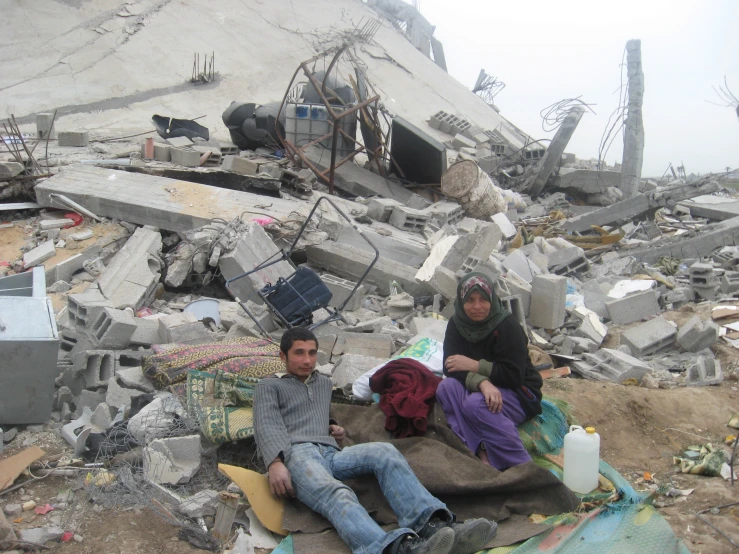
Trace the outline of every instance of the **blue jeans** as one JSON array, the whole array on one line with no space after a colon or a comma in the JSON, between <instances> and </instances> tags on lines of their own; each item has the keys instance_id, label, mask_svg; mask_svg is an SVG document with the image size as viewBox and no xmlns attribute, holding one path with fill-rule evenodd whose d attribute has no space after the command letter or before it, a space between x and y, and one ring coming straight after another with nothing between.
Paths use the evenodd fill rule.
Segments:
<instances>
[{"instance_id":1,"label":"blue jeans","mask_svg":"<svg viewBox=\"0 0 739 554\"><path fill-rule=\"evenodd\" d=\"M437 510L451 515L445 505L429 493L421 484L400 452L392 444L375 442L348 447L340 451L329 446L307 443L293 445L286 465L291 474L292 483L298 499L313 510L327 518L333 525L342 539L351 549L354 554L381 554L383 549L399 537L420 530ZM374 474L385 496L398 519L400 528L387 533L373 520L359 502L354 491L340 481Z\"/></svg>"}]
</instances>

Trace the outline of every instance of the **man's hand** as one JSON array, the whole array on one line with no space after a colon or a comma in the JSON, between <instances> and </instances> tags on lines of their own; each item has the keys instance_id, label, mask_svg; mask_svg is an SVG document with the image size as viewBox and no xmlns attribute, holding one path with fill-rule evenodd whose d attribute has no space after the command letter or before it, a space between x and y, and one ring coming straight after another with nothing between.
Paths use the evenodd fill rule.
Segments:
<instances>
[{"instance_id":1,"label":"man's hand","mask_svg":"<svg viewBox=\"0 0 739 554\"><path fill-rule=\"evenodd\" d=\"M479 368L479 362L462 355L452 355L447 358L445 363L447 371L451 372L462 371L478 372Z\"/></svg>"},{"instance_id":2,"label":"man's hand","mask_svg":"<svg viewBox=\"0 0 739 554\"><path fill-rule=\"evenodd\" d=\"M497 388L489 381L484 381L479 386L479 391L483 394L487 406L490 411L494 413L502 412L503 402L502 396L498 388Z\"/></svg>"},{"instance_id":3,"label":"man's hand","mask_svg":"<svg viewBox=\"0 0 739 554\"><path fill-rule=\"evenodd\" d=\"M273 495L280 498L295 498L295 493L291 481L291 476L289 471L281 460L277 458L269 465L268 474L270 489Z\"/></svg>"},{"instance_id":4,"label":"man's hand","mask_svg":"<svg viewBox=\"0 0 739 554\"><path fill-rule=\"evenodd\" d=\"M345 436L345 430L341 426L332 424L329 427L330 436L334 438L340 446Z\"/></svg>"}]
</instances>

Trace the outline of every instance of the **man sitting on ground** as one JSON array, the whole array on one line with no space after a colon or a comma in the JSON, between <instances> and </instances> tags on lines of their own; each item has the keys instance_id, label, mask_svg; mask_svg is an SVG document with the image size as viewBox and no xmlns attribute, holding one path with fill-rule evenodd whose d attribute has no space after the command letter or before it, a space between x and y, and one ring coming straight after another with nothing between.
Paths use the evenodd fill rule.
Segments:
<instances>
[{"instance_id":1,"label":"man sitting on ground","mask_svg":"<svg viewBox=\"0 0 739 554\"><path fill-rule=\"evenodd\" d=\"M286 373L262 380L256 387L253 412L257 447L268 471L270 487L273 494L280 497L294 497L329 520L354 554L471 554L483 548L496 532L496 523L484 519L477 519L455 524L453 514L423 487L400 452L391 444L378 442L361 444L341 449L339 445L344 437L344 429L329 418L332 385L330 379L316 371L318 340L312 332L304 328L294 328L285 332L281 340L280 356L286 367ZM372 519L360 504L355 493L341 481L363 476L373 474L397 517L400 528L387 533Z\"/></svg>"}]
</instances>

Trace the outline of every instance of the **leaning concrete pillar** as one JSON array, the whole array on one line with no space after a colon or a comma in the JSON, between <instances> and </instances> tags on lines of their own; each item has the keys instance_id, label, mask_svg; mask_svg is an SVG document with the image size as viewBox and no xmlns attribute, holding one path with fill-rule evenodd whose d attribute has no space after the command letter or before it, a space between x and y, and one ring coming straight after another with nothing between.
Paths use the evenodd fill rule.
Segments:
<instances>
[{"instance_id":1,"label":"leaning concrete pillar","mask_svg":"<svg viewBox=\"0 0 739 554\"><path fill-rule=\"evenodd\" d=\"M621 189L625 197L637 195L643 162L644 138L644 130L642 112L644 89L644 75L642 70L641 47L640 40L629 40L626 45L627 53L628 97L628 106L625 123L622 167L621 172Z\"/></svg>"},{"instance_id":2,"label":"leaning concrete pillar","mask_svg":"<svg viewBox=\"0 0 739 554\"><path fill-rule=\"evenodd\" d=\"M561 123L544 155L539 165L539 170L528 188L529 194L533 197L539 196L547 183L552 172L561 162L562 155L576 129L581 118L585 111L581 106L575 106L570 109L568 114Z\"/></svg>"}]
</instances>

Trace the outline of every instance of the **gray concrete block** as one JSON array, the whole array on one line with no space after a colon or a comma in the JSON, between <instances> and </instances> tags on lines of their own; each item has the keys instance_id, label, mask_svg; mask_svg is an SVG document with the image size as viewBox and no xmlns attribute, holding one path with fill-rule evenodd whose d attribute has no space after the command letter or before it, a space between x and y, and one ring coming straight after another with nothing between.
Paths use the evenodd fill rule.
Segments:
<instances>
[{"instance_id":1,"label":"gray concrete block","mask_svg":"<svg viewBox=\"0 0 739 554\"><path fill-rule=\"evenodd\" d=\"M85 131L67 131L65 132L59 132L58 137L58 146L67 147L84 147L89 145L89 133Z\"/></svg>"},{"instance_id":2,"label":"gray concrete block","mask_svg":"<svg viewBox=\"0 0 739 554\"><path fill-rule=\"evenodd\" d=\"M144 450L144 472L148 480L158 484L166 484L175 485L187 483L199 470L201 462L201 455L200 434L191 436L179 437L153 440Z\"/></svg>"},{"instance_id":3,"label":"gray concrete block","mask_svg":"<svg viewBox=\"0 0 739 554\"><path fill-rule=\"evenodd\" d=\"M362 375L369 370L390 360L386 358L377 358L353 354L345 354L338 359L334 368L331 379L335 387L342 388L347 385L352 384Z\"/></svg>"},{"instance_id":4,"label":"gray concrete block","mask_svg":"<svg viewBox=\"0 0 739 554\"><path fill-rule=\"evenodd\" d=\"M134 323L136 327L130 339L129 343L138 346L150 346L159 342L159 324L157 319L150 319L135 318Z\"/></svg>"},{"instance_id":5,"label":"gray concrete block","mask_svg":"<svg viewBox=\"0 0 739 554\"><path fill-rule=\"evenodd\" d=\"M676 325L662 317L658 317L634 327L622 333L620 337L620 343L628 345L635 356L649 356L654 354L675 344L677 333Z\"/></svg>"},{"instance_id":6,"label":"gray concrete block","mask_svg":"<svg viewBox=\"0 0 739 554\"><path fill-rule=\"evenodd\" d=\"M123 349L129 344L131 338L137 327L134 322L134 318L129 312L110 308L103 308L92 326L90 330L91 335L101 348Z\"/></svg>"},{"instance_id":7,"label":"gray concrete block","mask_svg":"<svg viewBox=\"0 0 739 554\"><path fill-rule=\"evenodd\" d=\"M617 324L623 325L642 320L660 313L660 308L657 299L657 293L653 290L648 290L643 292L630 295L620 299L606 301L606 305L610 319Z\"/></svg>"},{"instance_id":8,"label":"gray concrete block","mask_svg":"<svg viewBox=\"0 0 739 554\"><path fill-rule=\"evenodd\" d=\"M56 249L53 241L49 240L41 244L35 248L27 252L23 256L23 260L24 268L30 268L41 264L56 255Z\"/></svg>"},{"instance_id":9,"label":"gray concrete block","mask_svg":"<svg viewBox=\"0 0 739 554\"><path fill-rule=\"evenodd\" d=\"M228 155L223 158L222 169L228 171L243 175L256 175L259 171L259 164L250 159L238 157L237 155Z\"/></svg>"},{"instance_id":10,"label":"gray concrete block","mask_svg":"<svg viewBox=\"0 0 739 554\"><path fill-rule=\"evenodd\" d=\"M5 180L10 179L18 175L23 172L25 168L23 164L16 162L9 162L0 162L0 180Z\"/></svg>"},{"instance_id":11,"label":"gray concrete block","mask_svg":"<svg viewBox=\"0 0 739 554\"><path fill-rule=\"evenodd\" d=\"M217 506L219 502L219 494L216 490L206 489L198 492L182 501L177 508L177 511L188 517L193 519L208 516L215 516Z\"/></svg>"},{"instance_id":12,"label":"gray concrete block","mask_svg":"<svg viewBox=\"0 0 739 554\"><path fill-rule=\"evenodd\" d=\"M97 318L103 309L110 306L109 302L102 294L96 285L92 285L88 289L81 293L69 295L67 298L67 303L69 322L79 328L83 329L92 324Z\"/></svg>"},{"instance_id":13,"label":"gray concrete block","mask_svg":"<svg viewBox=\"0 0 739 554\"><path fill-rule=\"evenodd\" d=\"M141 390L124 387L119 383L118 379L114 376L109 379L107 389L105 400L105 403L117 411L121 408L127 408L131 406L131 398L144 394Z\"/></svg>"},{"instance_id":14,"label":"gray concrete block","mask_svg":"<svg viewBox=\"0 0 739 554\"><path fill-rule=\"evenodd\" d=\"M116 375L121 385L130 389L136 389L142 392L154 392L155 389L153 383L145 376L141 367L125 367L127 368L116 369Z\"/></svg>"},{"instance_id":15,"label":"gray concrete block","mask_svg":"<svg viewBox=\"0 0 739 554\"><path fill-rule=\"evenodd\" d=\"M374 258L374 254L344 244L332 242L326 242L320 245L307 246L306 251L308 258L308 263L313 267L324 269L340 277L347 279L358 279L362 275ZM365 282L377 286L378 293L386 296L390 294L390 283L395 279L405 291L415 296L427 294L433 290L425 284L417 283L415 277L417 272L416 268L397 261L380 257L369 273Z\"/></svg>"},{"instance_id":16,"label":"gray concrete block","mask_svg":"<svg viewBox=\"0 0 739 554\"><path fill-rule=\"evenodd\" d=\"M86 407L93 413L99 404L105 402L105 391L100 391L82 390L78 396L76 403L77 407L74 413L74 418L78 418L83 412Z\"/></svg>"},{"instance_id":17,"label":"gray concrete block","mask_svg":"<svg viewBox=\"0 0 739 554\"><path fill-rule=\"evenodd\" d=\"M332 298L329 305L337 308L341 306L347 299L356 286L356 282L347 280L328 274L322 274L321 279L326 285L332 293ZM344 307L344 311L353 311L361 308L363 300L366 294L364 286L360 285L356 292L352 297L349 303Z\"/></svg>"},{"instance_id":18,"label":"gray concrete block","mask_svg":"<svg viewBox=\"0 0 739 554\"><path fill-rule=\"evenodd\" d=\"M188 147L193 145L193 141L186 137L173 137L166 139L167 143L173 147L181 148L184 147Z\"/></svg>"},{"instance_id":19,"label":"gray concrete block","mask_svg":"<svg viewBox=\"0 0 739 554\"><path fill-rule=\"evenodd\" d=\"M697 352L711 346L717 340L719 333L719 329L717 325L710 321L703 322L700 317L696 315L680 328L676 337L676 341L681 350L691 352Z\"/></svg>"},{"instance_id":20,"label":"gray concrete block","mask_svg":"<svg viewBox=\"0 0 739 554\"><path fill-rule=\"evenodd\" d=\"M332 361L337 362L339 357L345 354L350 354L385 359L389 359L394 351L394 345L392 337L388 335L373 333L355 333L342 333L338 336L332 351Z\"/></svg>"},{"instance_id":21,"label":"gray concrete block","mask_svg":"<svg viewBox=\"0 0 739 554\"><path fill-rule=\"evenodd\" d=\"M38 139L45 139L54 140L56 137L54 113L40 113L36 115L37 135Z\"/></svg>"},{"instance_id":22,"label":"gray concrete block","mask_svg":"<svg viewBox=\"0 0 739 554\"><path fill-rule=\"evenodd\" d=\"M421 232L428 221L429 217L425 211L415 209L402 206L395 206L392 211L388 221L389 224L399 229L414 232Z\"/></svg>"},{"instance_id":23,"label":"gray concrete block","mask_svg":"<svg viewBox=\"0 0 739 554\"><path fill-rule=\"evenodd\" d=\"M204 344L212 341L213 339L211 334L195 315L189 312L182 312L165 316L159 319L159 335L161 343L190 344Z\"/></svg>"},{"instance_id":24,"label":"gray concrete block","mask_svg":"<svg viewBox=\"0 0 739 554\"><path fill-rule=\"evenodd\" d=\"M253 269L258 265L278 253L278 249L261 226L256 223L252 223L237 244L234 250L221 256L218 264L224 279L231 279ZM237 298L243 301L249 299L261 305L263 300L255 293L269 283L276 283L280 277L287 278L295 271L287 261L282 261L265 269L233 282L231 286Z\"/></svg>"},{"instance_id":25,"label":"gray concrete block","mask_svg":"<svg viewBox=\"0 0 739 554\"><path fill-rule=\"evenodd\" d=\"M438 266L429 282L429 286L435 291L443 296L448 302L455 298L458 285L458 280L456 274L451 270L443 266Z\"/></svg>"},{"instance_id":26,"label":"gray concrete block","mask_svg":"<svg viewBox=\"0 0 739 554\"><path fill-rule=\"evenodd\" d=\"M500 300L506 310L512 314L525 330L526 328L526 320L524 304L520 296L516 295L508 295L510 296L500 297Z\"/></svg>"},{"instance_id":27,"label":"gray concrete block","mask_svg":"<svg viewBox=\"0 0 739 554\"><path fill-rule=\"evenodd\" d=\"M162 249L162 240L159 232L142 227L137 229L108 265L98 280L100 291L109 302L111 307L119 309L129 307L136 311L148 304L151 300L161 277L162 262L160 257Z\"/></svg>"},{"instance_id":28,"label":"gray concrete block","mask_svg":"<svg viewBox=\"0 0 739 554\"><path fill-rule=\"evenodd\" d=\"M700 355L695 364L688 369L685 381L688 386L702 386L717 385L721 383L723 379L722 369L721 367L720 360Z\"/></svg>"},{"instance_id":29,"label":"gray concrete block","mask_svg":"<svg viewBox=\"0 0 739 554\"><path fill-rule=\"evenodd\" d=\"M555 329L560 327L564 324L567 281L565 277L550 275L539 275L533 278L532 287L532 296L529 320L530 326L548 329Z\"/></svg>"},{"instance_id":30,"label":"gray concrete block","mask_svg":"<svg viewBox=\"0 0 739 554\"><path fill-rule=\"evenodd\" d=\"M115 353L110 350L87 350L74 356L75 367L81 374L84 379L85 388L94 388L106 385L115 372Z\"/></svg>"},{"instance_id":31,"label":"gray concrete block","mask_svg":"<svg viewBox=\"0 0 739 554\"><path fill-rule=\"evenodd\" d=\"M201 153L189 148L185 148L171 147L169 151L172 164L181 165L187 167L196 167L200 166L200 154Z\"/></svg>"},{"instance_id":32,"label":"gray concrete block","mask_svg":"<svg viewBox=\"0 0 739 554\"><path fill-rule=\"evenodd\" d=\"M461 134L457 134L452 141L452 147L458 150L465 148L471 148L475 149L477 144L474 140L470 139L465 136Z\"/></svg>"},{"instance_id":33,"label":"gray concrete block","mask_svg":"<svg viewBox=\"0 0 739 554\"><path fill-rule=\"evenodd\" d=\"M530 261L520 249L517 249L507 256L503 262L503 266L508 270L512 270L524 280L529 283L532 283L535 275L541 274L541 269L534 263Z\"/></svg>"},{"instance_id":34,"label":"gray concrete block","mask_svg":"<svg viewBox=\"0 0 739 554\"><path fill-rule=\"evenodd\" d=\"M721 290L724 294L729 295L733 295L739 291L739 272L735 271L726 271L721 279Z\"/></svg>"}]
</instances>

